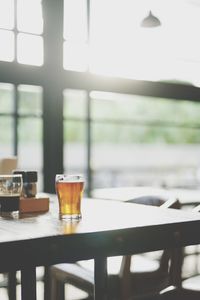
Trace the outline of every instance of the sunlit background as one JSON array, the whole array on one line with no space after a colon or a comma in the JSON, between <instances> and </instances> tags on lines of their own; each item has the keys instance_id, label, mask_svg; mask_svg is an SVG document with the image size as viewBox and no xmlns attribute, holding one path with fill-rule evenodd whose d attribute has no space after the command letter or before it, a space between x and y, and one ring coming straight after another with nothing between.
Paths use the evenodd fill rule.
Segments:
<instances>
[{"instance_id":1,"label":"sunlit background","mask_svg":"<svg viewBox=\"0 0 200 300\"><path fill-rule=\"evenodd\" d=\"M151 89L143 95L135 93L126 93L116 86L116 91L88 89L84 89L78 74L103 75L103 77L154 82L163 82L198 87L200 86L200 42L198 31L200 27L200 0L169 0L165 1L155 0L64 0L63 28L61 34L62 44L61 54L62 72L66 71L66 86L63 90L63 106L61 122L63 127L63 169L67 172L80 172L89 177L90 184L89 189L100 187L122 185L145 185L198 187L200 179L199 167L200 163L200 124L199 120L200 104L191 97L177 100L175 96L170 99L163 91L163 96L154 97ZM20 81L17 77L17 70L37 68L46 76L45 69L49 59L45 57L45 45L45 15L45 1L37 0L0 0L0 60L4 67L0 73L0 156L17 155L19 159L19 167L25 169L37 169L39 173L39 189L43 190L44 161L45 154L44 143L45 106L43 100L44 88L42 84L36 84L27 78ZM155 28L141 28L141 22L148 14L150 10L159 18L162 26ZM4 79L3 69L13 67L13 78ZM69 82L75 82L75 88L67 85L67 77ZM57 22L56 17L51 20L52 24Z\"/></svg>"},{"instance_id":2,"label":"sunlit background","mask_svg":"<svg viewBox=\"0 0 200 300\"><path fill-rule=\"evenodd\" d=\"M89 30L88 27L87 8L85 0L64 0L64 9L63 48L64 48L63 63L64 68L69 70L84 71L88 69L92 72L123 77L153 80L183 80L195 84L199 84L200 42L198 38L198 29L200 25L200 4L198 0L171 0L167 1L153 0L100 0L91 0L90 9ZM44 63L42 0L0 0L0 37L1 41L0 60L10 62L16 59L19 63L40 66ZM142 20L151 9L161 21L162 27L145 29L140 26Z\"/></svg>"}]
</instances>

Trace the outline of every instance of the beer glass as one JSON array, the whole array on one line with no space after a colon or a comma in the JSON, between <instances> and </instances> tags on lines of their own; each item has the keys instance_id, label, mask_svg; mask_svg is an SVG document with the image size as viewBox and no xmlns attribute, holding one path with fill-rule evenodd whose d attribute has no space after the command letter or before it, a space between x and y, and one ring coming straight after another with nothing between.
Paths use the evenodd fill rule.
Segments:
<instances>
[{"instance_id":1,"label":"beer glass","mask_svg":"<svg viewBox=\"0 0 200 300\"><path fill-rule=\"evenodd\" d=\"M22 179L22 175L15 175L11 174L13 175L0 175L0 212L3 213L8 213L19 212L19 203L20 197L22 190L23 183Z\"/></svg>"},{"instance_id":2,"label":"beer glass","mask_svg":"<svg viewBox=\"0 0 200 300\"><path fill-rule=\"evenodd\" d=\"M60 175L56 175L55 183L55 187L58 198L59 204L59 213L60 219L80 219L81 217L81 201L83 193L84 187L84 179L82 175L68 175L62 174Z\"/></svg>"}]
</instances>

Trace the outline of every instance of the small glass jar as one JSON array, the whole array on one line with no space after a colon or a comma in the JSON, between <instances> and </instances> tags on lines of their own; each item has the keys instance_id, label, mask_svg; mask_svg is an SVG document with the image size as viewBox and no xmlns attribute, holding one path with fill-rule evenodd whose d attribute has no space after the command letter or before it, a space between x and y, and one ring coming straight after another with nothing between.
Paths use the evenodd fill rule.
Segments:
<instances>
[{"instance_id":1,"label":"small glass jar","mask_svg":"<svg viewBox=\"0 0 200 300\"><path fill-rule=\"evenodd\" d=\"M26 173L24 186L25 196L26 197L30 198L31 197L35 197L37 193L37 182L38 178L37 173L36 171L27 171Z\"/></svg>"},{"instance_id":2,"label":"small glass jar","mask_svg":"<svg viewBox=\"0 0 200 300\"><path fill-rule=\"evenodd\" d=\"M17 213L18 215L19 209L19 203L23 184L22 181L22 175L20 174L13 174L9 175L0 175L0 213L13 214Z\"/></svg>"}]
</instances>

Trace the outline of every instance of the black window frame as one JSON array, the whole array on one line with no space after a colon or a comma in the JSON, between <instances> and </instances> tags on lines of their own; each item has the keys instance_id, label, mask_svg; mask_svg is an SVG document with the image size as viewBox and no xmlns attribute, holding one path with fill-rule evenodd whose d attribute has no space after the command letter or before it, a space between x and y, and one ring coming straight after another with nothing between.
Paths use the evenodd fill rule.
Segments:
<instances>
[{"instance_id":1,"label":"black window frame","mask_svg":"<svg viewBox=\"0 0 200 300\"><path fill-rule=\"evenodd\" d=\"M13 84L15 87L21 84L42 86L43 92L43 160L44 192L55 193L54 182L55 174L63 172L63 91L66 89L81 89L86 91L88 95L87 116L87 138L86 142L87 154L87 166L88 196L92 188L92 173L90 161L91 159L91 131L90 100L89 96L90 92L95 90L107 92L148 96L156 98L166 98L180 100L200 101L200 88L190 85L178 83L155 82L108 77L92 74L88 71L84 72L79 72L64 70L63 65L63 12L64 0L43 0L44 32L43 31L44 43L44 65L39 67L20 64L15 61L11 62L6 62L0 61L0 82ZM17 144L18 140L17 133L17 114L15 114L15 118L13 148L13 154L17 154ZM88 8L87 12L89 21L89 0L87 0ZM15 91L16 101L17 105L17 94Z\"/></svg>"}]
</instances>

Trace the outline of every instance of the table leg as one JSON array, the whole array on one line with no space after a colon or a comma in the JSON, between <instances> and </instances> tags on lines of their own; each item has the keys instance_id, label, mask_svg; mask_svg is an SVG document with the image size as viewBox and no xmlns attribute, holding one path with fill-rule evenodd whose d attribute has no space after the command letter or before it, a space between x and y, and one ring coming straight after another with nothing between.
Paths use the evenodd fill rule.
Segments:
<instances>
[{"instance_id":1,"label":"table leg","mask_svg":"<svg viewBox=\"0 0 200 300\"><path fill-rule=\"evenodd\" d=\"M45 266L44 269L44 300L49 300L50 298L50 266Z\"/></svg>"},{"instance_id":2,"label":"table leg","mask_svg":"<svg viewBox=\"0 0 200 300\"><path fill-rule=\"evenodd\" d=\"M9 300L16 300L16 271L9 271L8 276L8 290Z\"/></svg>"},{"instance_id":3,"label":"table leg","mask_svg":"<svg viewBox=\"0 0 200 300\"><path fill-rule=\"evenodd\" d=\"M36 300L36 268L34 267L28 267L21 270L21 299L24 300Z\"/></svg>"},{"instance_id":4,"label":"table leg","mask_svg":"<svg viewBox=\"0 0 200 300\"><path fill-rule=\"evenodd\" d=\"M107 258L105 257L96 257L94 261L94 273L95 279L94 290L95 300L107 300Z\"/></svg>"}]
</instances>

